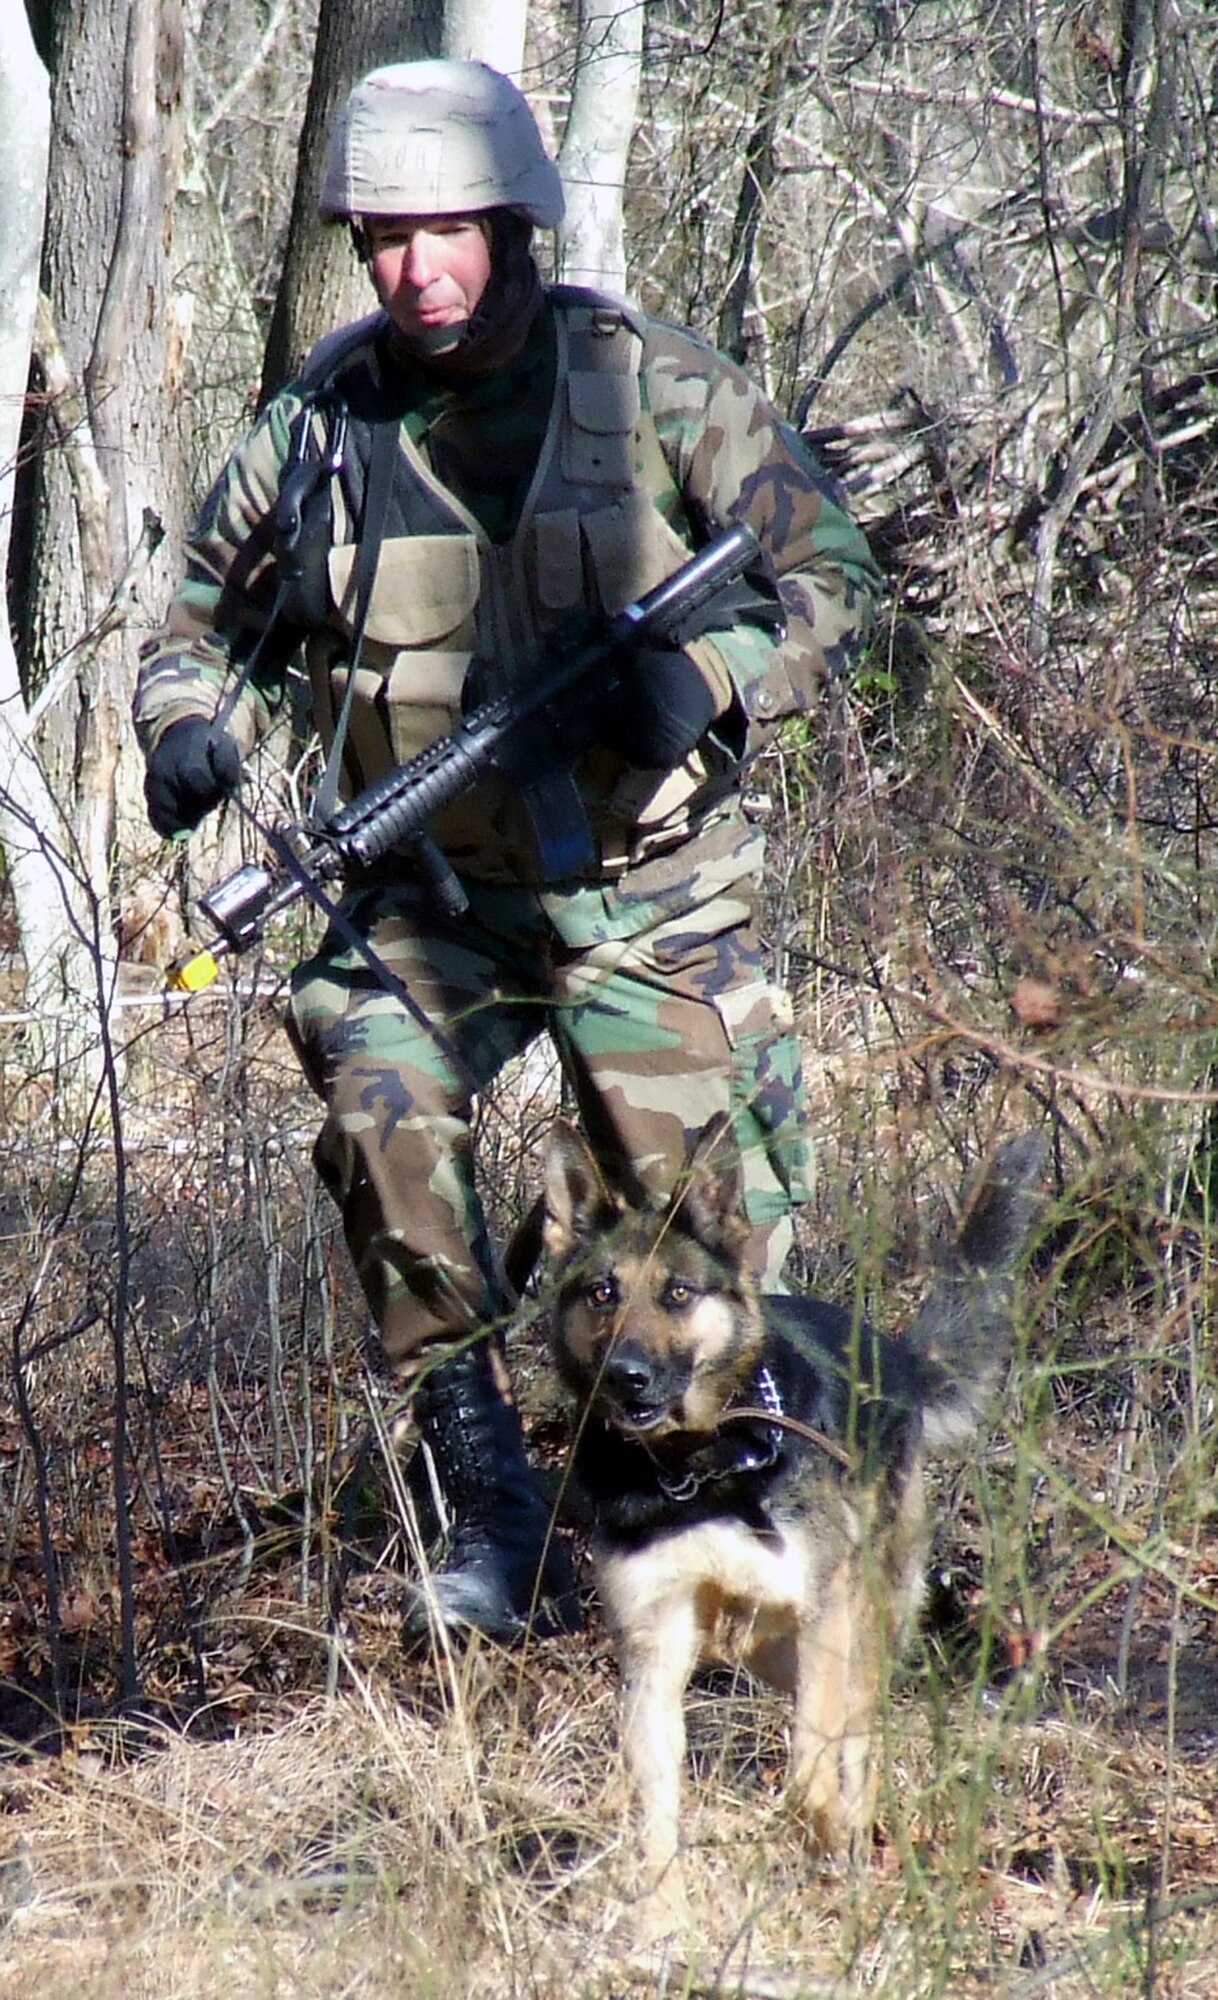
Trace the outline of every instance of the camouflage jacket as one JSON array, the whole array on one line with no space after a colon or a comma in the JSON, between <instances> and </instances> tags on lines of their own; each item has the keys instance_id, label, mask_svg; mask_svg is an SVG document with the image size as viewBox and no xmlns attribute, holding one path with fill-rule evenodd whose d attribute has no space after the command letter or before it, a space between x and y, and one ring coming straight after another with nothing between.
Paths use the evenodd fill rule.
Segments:
<instances>
[{"instance_id":1,"label":"camouflage jacket","mask_svg":"<svg viewBox=\"0 0 1218 2000\"><path fill-rule=\"evenodd\" d=\"M750 623L692 641L689 647L716 695L721 715L683 766L668 773L637 769L605 749L587 752L576 773L607 877L672 848L730 808L742 767L781 719L811 707L826 676L846 669L866 629L875 574L867 546L810 454L742 372L696 337L593 294L553 288L519 359L490 380L443 393L396 354L384 314L325 340L302 376L275 397L213 486L188 545L186 573L162 630L145 648L135 701L136 728L146 755L177 718L212 714L256 648L255 665L227 723L245 754L283 706L291 658L303 641L315 720L327 748L346 687L352 645L355 560L372 424L396 423L399 449L344 746L344 789L352 793L454 726L471 658L479 659L480 699L521 682L547 635L577 613L615 612L672 571L714 531L742 518L757 532L778 574L788 629L782 640ZM267 634L278 590L273 525L280 480L304 409L319 450L335 398L351 420L345 463L329 483L323 543L308 586ZM533 842L509 781L494 772L439 817L432 830L458 870L485 880L531 880Z\"/></svg>"}]
</instances>

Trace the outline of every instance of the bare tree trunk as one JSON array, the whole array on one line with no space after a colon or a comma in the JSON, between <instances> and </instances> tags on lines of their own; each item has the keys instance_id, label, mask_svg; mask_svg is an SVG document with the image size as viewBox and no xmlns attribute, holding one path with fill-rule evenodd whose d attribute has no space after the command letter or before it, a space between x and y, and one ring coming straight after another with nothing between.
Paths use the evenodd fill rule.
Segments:
<instances>
[{"instance_id":1,"label":"bare tree trunk","mask_svg":"<svg viewBox=\"0 0 1218 2000\"><path fill-rule=\"evenodd\" d=\"M118 578L127 571L131 548L124 456L133 418L126 392L124 360L140 304L138 294L143 262L141 238L152 213L156 171L156 55L160 17L159 0L134 0L127 24L122 122L122 160L117 227L94 340L84 371L89 427L96 446L97 484L91 496L96 505L83 507L80 489L77 495L88 627L98 631ZM113 626L82 661L81 690L92 723L90 747L82 763L83 787L77 808L77 832L89 882L104 883L114 829L116 776L125 720L123 638Z\"/></svg>"},{"instance_id":2,"label":"bare tree trunk","mask_svg":"<svg viewBox=\"0 0 1218 2000\"><path fill-rule=\"evenodd\" d=\"M436 56L442 52L443 0L411 0L411 4L394 4L394 0L323 0L311 79L301 136L288 242L265 352L260 399L263 403L294 374L317 339L332 328L371 309L373 302L365 276L353 258L348 231L323 223L316 207L329 137L336 116L352 85L368 70L383 63Z\"/></svg>"},{"instance_id":3,"label":"bare tree trunk","mask_svg":"<svg viewBox=\"0 0 1218 2000\"><path fill-rule=\"evenodd\" d=\"M0 45L0 174L6 197L0 208L0 573L7 563L17 457L36 303L50 132L49 86L45 68L38 55L22 8Z\"/></svg>"},{"instance_id":4,"label":"bare tree trunk","mask_svg":"<svg viewBox=\"0 0 1218 2000\"><path fill-rule=\"evenodd\" d=\"M127 764L123 795L132 808L133 845L146 840L127 714L138 649L131 590L156 555L164 523L170 543L148 577L150 607L166 595L189 496L188 411L181 393L180 340L166 274L181 161L183 44L179 0L63 0L35 8L52 62L52 128L43 279L49 305L40 345L47 405L40 453L29 474L34 523L28 594L22 607L27 692L37 707L41 751L53 793L67 807L90 890L103 914L109 910L120 760Z\"/></svg>"},{"instance_id":5,"label":"bare tree trunk","mask_svg":"<svg viewBox=\"0 0 1218 2000\"><path fill-rule=\"evenodd\" d=\"M744 326L746 308L754 279L754 257L758 234L777 169L775 142L783 107L784 89L796 40L806 21L806 0L782 0L778 12L757 114L746 149L743 175L732 232L729 260L730 279L718 320L718 345L742 366L749 358Z\"/></svg>"},{"instance_id":6,"label":"bare tree trunk","mask_svg":"<svg viewBox=\"0 0 1218 2000\"><path fill-rule=\"evenodd\" d=\"M443 55L483 61L519 83L523 67L527 8L527 0L447 0L444 10Z\"/></svg>"},{"instance_id":7,"label":"bare tree trunk","mask_svg":"<svg viewBox=\"0 0 1218 2000\"><path fill-rule=\"evenodd\" d=\"M1048 649L1059 543L1088 475L1108 440L1131 380L1145 371L1147 343L1143 307L1143 252L1149 217L1163 168L1173 96L1176 46L1182 30L1168 0L1127 0L1122 12L1121 119L1124 186L1121 214L1120 263L1112 343L1107 374L1081 432L1069 454L1060 488L1039 522L1028 634L1029 652L1034 662L1043 659Z\"/></svg>"},{"instance_id":8,"label":"bare tree trunk","mask_svg":"<svg viewBox=\"0 0 1218 2000\"><path fill-rule=\"evenodd\" d=\"M626 286L623 209L626 168L635 119L641 67L643 8L634 0L581 0L579 41L569 117L558 160L568 211L558 236L557 273L564 282L600 285L622 293Z\"/></svg>"}]
</instances>

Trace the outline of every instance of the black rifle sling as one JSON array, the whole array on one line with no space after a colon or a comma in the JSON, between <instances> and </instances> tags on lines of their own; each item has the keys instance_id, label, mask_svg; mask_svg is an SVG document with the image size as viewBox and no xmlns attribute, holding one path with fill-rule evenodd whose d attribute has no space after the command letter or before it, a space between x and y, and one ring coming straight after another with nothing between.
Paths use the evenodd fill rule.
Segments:
<instances>
[{"instance_id":1,"label":"black rifle sling","mask_svg":"<svg viewBox=\"0 0 1218 2000\"><path fill-rule=\"evenodd\" d=\"M355 594L353 633L346 688L335 724L333 739L313 804L310 819L315 827L325 827L338 808L340 776L370 604L388 512L388 506L399 449L399 425L396 418L373 424L368 470L354 564Z\"/></svg>"},{"instance_id":2,"label":"black rifle sling","mask_svg":"<svg viewBox=\"0 0 1218 2000\"><path fill-rule=\"evenodd\" d=\"M355 592L353 635L347 682L332 741L311 814L313 825L325 829L339 808L339 781L362 646L388 513L388 507L399 450L399 424L395 418L374 424L354 566ZM277 829L263 828L263 833L282 867L296 879L347 949L362 959L384 991L399 1002L432 1041L437 1050L458 1076L473 1082L472 1074L453 1042L426 1013L401 979L388 967L369 939L359 932L339 903L314 881Z\"/></svg>"},{"instance_id":3,"label":"black rifle sling","mask_svg":"<svg viewBox=\"0 0 1218 2000\"><path fill-rule=\"evenodd\" d=\"M326 409L327 429L324 448L319 458L310 457L313 407L305 403L294 420L288 458L282 471L274 521L277 562L277 587L268 618L235 679L219 700L211 722L209 740L212 744L222 735L271 638L285 619L292 623L289 608L299 585L299 570L292 563L302 531L305 505L322 483L342 469L348 427L345 406L331 402Z\"/></svg>"},{"instance_id":4,"label":"black rifle sling","mask_svg":"<svg viewBox=\"0 0 1218 2000\"><path fill-rule=\"evenodd\" d=\"M314 824L325 825L337 808L338 782L358 666L384 531L398 448L398 422L386 420L374 426L355 563L356 598L349 677L313 813ZM363 961L383 989L406 1009L458 1075L474 1081L458 1049L423 1009L332 897L314 880L279 830L261 823L237 793L233 803L271 849L283 869L321 913L346 947ZM282 616L296 579L280 579L269 619L236 680L218 704L211 726L212 740L223 731L269 637ZM307 494L340 469L347 431L344 411L315 469L316 481L304 484L294 503L297 535ZM302 465L307 443L307 412L302 412L297 458Z\"/></svg>"},{"instance_id":5,"label":"black rifle sling","mask_svg":"<svg viewBox=\"0 0 1218 2000\"><path fill-rule=\"evenodd\" d=\"M360 932L342 907L312 875L280 831L274 826L263 824L237 794L233 803L276 857L284 873L296 882L303 894L325 918L330 928L352 955L362 960L384 992L397 1001L429 1038L456 1075L477 1091L477 1081L453 1041L422 1007L405 984L384 961L367 936Z\"/></svg>"}]
</instances>

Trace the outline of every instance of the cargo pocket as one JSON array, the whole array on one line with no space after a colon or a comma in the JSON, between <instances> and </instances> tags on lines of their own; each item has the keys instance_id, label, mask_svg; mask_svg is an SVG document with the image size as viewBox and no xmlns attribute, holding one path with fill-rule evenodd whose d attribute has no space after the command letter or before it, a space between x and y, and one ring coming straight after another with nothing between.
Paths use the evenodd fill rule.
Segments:
<instances>
[{"instance_id":1,"label":"cargo pocket","mask_svg":"<svg viewBox=\"0 0 1218 2000\"><path fill-rule=\"evenodd\" d=\"M586 608L579 513L574 507L537 514L533 524L538 600L544 610L557 613L568 613Z\"/></svg>"},{"instance_id":2,"label":"cargo pocket","mask_svg":"<svg viewBox=\"0 0 1218 2000\"><path fill-rule=\"evenodd\" d=\"M755 1226L776 1220L811 1197L811 1166L806 1097L791 1000L783 987L759 981L718 995L714 1002L731 1050L731 1091L732 1113L744 1164L747 1213Z\"/></svg>"},{"instance_id":3,"label":"cargo pocket","mask_svg":"<svg viewBox=\"0 0 1218 2000\"><path fill-rule=\"evenodd\" d=\"M365 629L366 640L387 648L436 646L446 641L472 644L472 620L480 589L479 549L472 535L421 535L386 539L380 549ZM329 551L330 586L339 617L351 635L355 613L355 544L343 544Z\"/></svg>"}]
</instances>

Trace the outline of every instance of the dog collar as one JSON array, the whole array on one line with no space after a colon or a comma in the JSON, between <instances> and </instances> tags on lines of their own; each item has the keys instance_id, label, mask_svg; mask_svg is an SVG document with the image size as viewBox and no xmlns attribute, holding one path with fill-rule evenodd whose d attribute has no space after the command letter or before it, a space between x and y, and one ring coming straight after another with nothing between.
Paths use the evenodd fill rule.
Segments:
<instances>
[{"instance_id":1,"label":"dog collar","mask_svg":"<svg viewBox=\"0 0 1218 2000\"><path fill-rule=\"evenodd\" d=\"M680 1471L669 1470L652 1454L657 1480L666 1497L677 1503L687 1503L708 1486L770 1471L779 1459L784 1412L780 1394L770 1368L761 1365L742 1403L750 1412L761 1409L775 1420L764 1424L751 1414L735 1418L730 1406L720 1419L720 1428L707 1446L701 1448L696 1456L705 1463L687 1462ZM724 1432L727 1425L737 1431L735 1437Z\"/></svg>"}]
</instances>

